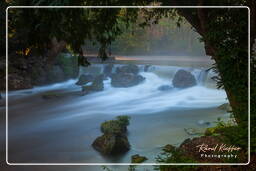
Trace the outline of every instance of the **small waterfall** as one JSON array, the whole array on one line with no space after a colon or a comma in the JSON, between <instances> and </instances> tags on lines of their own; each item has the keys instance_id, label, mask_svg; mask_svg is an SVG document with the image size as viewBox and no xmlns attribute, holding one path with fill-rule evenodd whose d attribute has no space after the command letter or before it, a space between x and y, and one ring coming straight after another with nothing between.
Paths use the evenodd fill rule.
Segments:
<instances>
[{"instance_id":1,"label":"small waterfall","mask_svg":"<svg viewBox=\"0 0 256 171\"><path fill-rule=\"evenodd\" d=\"M209 70L201 70L198 76L197 80L199 85L204 85L205 81L206 82L208 75Z\"/></svg>"},{"instance_id":2,"label":"small waterfall","mask_svg":"<svg viewBox=\"0 0 256 171\"><path fill-rule=\"evenodd\" d=\"M165 79L171 81L177 71L181 69L191 72L195 77L198 85L205 86L209 88L216 88L216 82L210 78L217 75L212 70L200 69L190 68L186 67L170 66L150 65L137 65L139 68L139 72L141 73L146 72L153 73L159 77L163 79ZM112 64L93 64L87 67L80 67L79 77L82 74L89 74L94 75L103 74L107 68L108 66ZM115 73L118 67L122 67L128 64L114 64L113 65L112 68L112 73Z\"/></svg>"}]
</instances>

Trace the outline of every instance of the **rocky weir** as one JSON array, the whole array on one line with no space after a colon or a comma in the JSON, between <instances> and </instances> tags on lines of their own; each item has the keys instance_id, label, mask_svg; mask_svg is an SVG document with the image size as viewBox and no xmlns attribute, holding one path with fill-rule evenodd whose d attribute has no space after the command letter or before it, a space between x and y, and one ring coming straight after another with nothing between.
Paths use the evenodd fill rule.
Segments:
<instances>
[{"instance_id":1,"label":"rocky weir","mask_svg":"<svg viewBox=\"0 0 256 171\"><path fill-rule=\"evenodd\" d=\"M131 158L136 163L141 161L148 162L155 162L155 156L161 151L161 147L167 144L179 144L187 138L195 136L214 123L219 116L225 116L226 111L218 108L221 104L227 103L225 91L216 89L214 80L210 78L216 75L211 71L206 71L206 69L168 66L120 64L93 64L88 67L80 67L77 79L50 85L37 87L30 89L9 92L9 122L10 127L9 134L10 147L14 150L10 152L10 160L18 162L27 162L32 160L38 162L83 162L87 163L96 162L131 162ZM116 122L121 114L131 116L128 126L120 128ZM175 86L174 77L182 81L179 77L192 78L188 83L178 82L186 87ZM111 132L104 128L110 126L123 131ZM185 73L177 76L178 71ZM17 121L16 116L23 116ZM128 76L132 79L121 79ZM61 155L66 150L65 157Z\"/></svg>"}]
</instances>

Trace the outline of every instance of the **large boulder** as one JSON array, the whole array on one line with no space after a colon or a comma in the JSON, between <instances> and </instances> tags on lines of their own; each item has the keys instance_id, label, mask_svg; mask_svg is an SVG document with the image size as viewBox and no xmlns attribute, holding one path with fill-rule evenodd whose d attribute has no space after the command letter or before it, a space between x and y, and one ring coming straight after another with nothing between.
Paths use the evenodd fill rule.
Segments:
<instances>
[{"instance_id":1,"label":"large boulder","mask_svg":"<svg viewBox=\"0 0 256 171\"><path fill-rule=\"evenodd\" d=\"M82 86L82 91L90 92L95 91L103 91L104 89L104 82L103 84L104 76L102 75L98 75L100 76L96 76L93 81L91 85L87 86Z\"/></svg>"},{"instance_id":2,"label":"large boulder","mask_svg":"<svg viewBox=\"0 0 256 171\"><path fill-rule=\"evenodd\" d=\"M176 72L172 81L173 86L177 88L186 88L194 86L197 84L196 81L195 77L189 72L181 69L182 70L180 70Z\"/></svg>"},{"instance_id":3,"label":"large boulder","mask_svg":"<svg viewBox=\"0 0 256 171\"><path fill-rule=\"evenodd\" d=\"M127 65L120 67L119 66L116 70L116 73L118 74L122 73L121 74L131 73L135 75L137 75L139 72L139 67L137 65L129 64L131 65Z\"/></svg>"},{"instance_id":4,"label":"large boulder","mask_svg":"<svg viewBox=\"0 0 256 171\"><path fill-rule=\"evenodd\" d=\"M103 154L107 155L120 154L126 152L130 149L130 145L126 136L124 135L106 134L103 135L97 138L96 139L93 143L92 145L95 149Z\"/></svg>"},{"instance_id":5,"label":"large boulder","mask_svg":"<svg viewBox=\"0 0 256 171\"><path fill-rule=\"evenodd\" d=\"M87 75L83 74L79 77L79 78L77 82L76 81L76 85L84 85L88 83L93 81L94 79L94 77L92 75L88 74Z\"/></svg>"},{"instance_id":6,"label":"large boulder","mask_svg":"<svg viewBox=\"0 0 256 171\"><path fill-rule=\"evenodd\" d=\"M111 85L114 87L131 87L139 84L143 82L145 79L144 77L140 75L136 75L131 73L123 73L121 74L112 74L111 77Z\"/></svg>"},{"instance_id":7,"label":"large boulder","mask_svg":"<svg viewBox=\"0 0 256 171\"><path fill-rule=\"evenodd\" d=\"M92 146L98 151L102 153L107 155L116 154L120 154L126 152L130 149L130 145L126 135L127 129L126 127L129 125L130 116L118 116L116 120L112 120L103 122L101 125L101 130L103 134L103 135L99 137L93 142Z\"/></svg>"}]
</instances>

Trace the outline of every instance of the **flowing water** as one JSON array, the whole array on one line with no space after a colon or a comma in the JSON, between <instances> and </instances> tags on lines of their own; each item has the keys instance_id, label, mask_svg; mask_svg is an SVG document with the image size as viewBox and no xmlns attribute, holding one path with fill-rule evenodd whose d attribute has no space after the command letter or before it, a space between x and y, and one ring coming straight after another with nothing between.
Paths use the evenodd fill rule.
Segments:
<instances>
[{"instance_id":1,"label":"flowing water","mask_svg":"<svg viewBox=\"0 0 256 171\"><path fill-rule=\"evenodd\" d=\"M195 128L202 131L207 127L198 124L198 121L204 121L211 122L216 121L218 117L229 118L227 113L217 108L221 104L228 102L225 91L216 89L216 83L210 78L216 75L210 70L183 67L150 65L148 71L144 73L144 65L139 65L141 75L146 78L144 82L136 86L127 88L116 88L112 87L109 78L104 81L104 91L92 93L87 95L82 95L80 86L75 85L76 80L70 80L65 82L47 86L37 87L27 90L22 90L9 92L9 98L8 127L9 162L25 162L29 163L38 162L68 162L99 163L110 162L114 163L123 162L129 163L131 155L139 153L148 157L148 162L154 162L156 155L160 153L161 147L167 144L179 145L185 139L193 136L187 134L183 128ZM112 119L118 115L131 115L131 123L128 129L128 136L131 146L131 150L122 156L107 157L100 154L92 148L91 144L101 133L99 129L101 123L106 120ZM195 77L197 81L197 85L193 87L182 89L173 88L167 91L159 91L158 87L164 85L171 85L173 76L180 69L184 69L190 71ZM94 64L87 68L81 68L79 73L99 74L103 72L104 64ZM43 99L42 95L49 92L59 94L59 96L51 99ZM120 65L115 63L113 71ZM5 112L3 106L0 112ZM1 139L4 139L3 133Z\"/></svg>"}]
</instances>

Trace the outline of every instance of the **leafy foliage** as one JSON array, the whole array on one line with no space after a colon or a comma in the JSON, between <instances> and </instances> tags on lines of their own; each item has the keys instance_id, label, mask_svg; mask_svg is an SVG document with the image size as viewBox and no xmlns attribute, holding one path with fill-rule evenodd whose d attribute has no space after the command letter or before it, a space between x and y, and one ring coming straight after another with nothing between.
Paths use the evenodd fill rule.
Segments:
<instances>
[{"instance_id":1,"label":"leafy foliage","mask_svg":"<svg viewBox=\"0 0 256 171\"><path fill-rule=\"evenodd\" d=\"M185 156L184 155L179 149L176 148L172 150L171 151L163 149L163 152L155 158L158 163L196 163L196 160L190 158ZM197 166L191 165L179 165L181 166L175 165L160 165L155 167L155 170L171 170L169 169L177 170L181 170L188 171L197 168Z\"/></svg>"}]
</instances>

